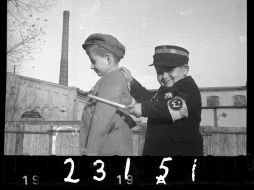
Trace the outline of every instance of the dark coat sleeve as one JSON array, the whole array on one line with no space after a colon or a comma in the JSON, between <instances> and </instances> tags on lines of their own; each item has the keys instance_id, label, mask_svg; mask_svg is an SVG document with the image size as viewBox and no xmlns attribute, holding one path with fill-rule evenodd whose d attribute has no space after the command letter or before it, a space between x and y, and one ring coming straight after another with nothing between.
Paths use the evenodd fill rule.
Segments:
<instances>
[{"instance_id":1,"label":"dark coat sleeve","mask_svg":"<svg viewBox=\"0 0 254 190\"><path fill-rule=\"evenodd\" d=\"M156 92L150 91L148 90L144 87L134 78L133 79L130 85L130 93L132 96L137 102L148 101L154 96Z\"/></svg>"},{"instance_id":2,"label":"dark coat sleeve","mask_svg":"<svg viewBox=\"0 0 254 190\"><path fill-rule=\"evenodd\" d=\"M196 122L200 122L200 120L201 98L199 90L194 84L190 83L187 83L182 85L179 89L177 89L172 98L172 99L166 99L159 101L150 101L142 102L142 116L152 118L163 119L167 119L171 121L172 121L172 116L169 110L169 102L176 97L180 97L184 102L187 108L188 116L189 117L195 118Z\"/></svg>"},{"instance_id":3,"label":"dark coat sleeve","mask_svg":"<svg viewBox=\"0 0 254 190\"><path fill-rule=\"evenodd\" d=\"M158 101L148 101L142 102L141 109L142 107L142 116L157 119L161 119L168 120L172 121L172 118L168 109L167 102L170 99L164 99L166 100Z\"/></svg>"},{"instance_id":4,"label":"dark coat sleeve","mask_svg":"<svg viewBox=\"0 0 254 190\"><path fill-rule=\"evenodd\" d=\"M201 108L202 104L201 99L201 95L199 89L196 84L193 80L190 80L190 81L181 86L182 87L178 90L177 95L181 97L185 100L188 110L189 114L193 120L194 119L196 123L197 122L199 123L201 120Z\"/></svg>"}]
</instances>

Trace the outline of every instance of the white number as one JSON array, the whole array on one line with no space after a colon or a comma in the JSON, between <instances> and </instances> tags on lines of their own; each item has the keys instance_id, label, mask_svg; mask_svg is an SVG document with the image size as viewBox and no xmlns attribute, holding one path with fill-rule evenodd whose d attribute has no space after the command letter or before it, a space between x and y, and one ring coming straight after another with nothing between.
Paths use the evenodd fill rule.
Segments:
<instances>
[{"instance_id":1,"label":"white number","mask_svg":"<svg viewBox=\"0 0 254 190\"><path fill-rule=\"evenodd\" d=\"M126 162L125 173L125 180L127 180L127 184L132 184L133 182L133 177L130 175L128 175L130 166L130 158L127 158Z\"/></svg>"},{"instance_id":2,"label":"white number","mask_svg":"<svg viewBox=\"0 0 254 190\"><path fill-rule=\"evenodd\" d=\"M36 175L34 175L32 179L33 179L33 184L35 185L39 184L39 177Z\"/></svg>"},{"instance_id":3,"label":"white number","mask_svg":"<svg viewBox=\"0 0 254 190\"><path fill-rule=\"evenodd\" d=\"M194 162L192 169L192 180L194 183L195 179L195 173L196 163L197 159L195 159Z\"/></svg>"},{"instance_id":4,"label":"white number","mask_svg":"<svg viewBox=\"0 0 254 190\"><path fill-rule=\"evenodd\" d=\"M93 176L93 179L99 181L105 180L104 179L106 175L105 171L104 170L104 162L101 160L96 160L93 164L95 167L99 162L101 164L101 168L97 169L97 173L102 173L102 175L99 179L97 176Z\"/></svg>"},{"instance_id":5,"label":"white number","mask_svg":"<svg viewBox=\"0 0 254 190\"><path fill-rule=\"evenodd\" d=\"M27 182L27 176L25 176L21 177L25 179L25 185L29 184Z\"/></svg>"},{"instance_id":6,"label":"white number","mask_svg":"<svg viewBox=\"0 0 254 190\"><path fill-rule=\"evenodd\" d=\"M163 162L170 161L173 159L170 157L166 157L168 158L163 158L163 159L159 168L162 169L166 170L165 171L164 175L156 176L157 181L156 184L157 184L161 183L166 184L165 179L168 174L168 167L167 167L163 165L165 163Z\"/></svg>"},{"instance_id":7,"label":"white number","mask_svg":"<svg viewBox=\"0 0 254 190\"><path fill-rule=\"evenodd\" d=\"M172 101L173 107L177 108L180 107L181 104L180 103L178 99L176 99Z\"/></svg>"},{"instance_id":8,"label":"white number","mask_svg":"<svg viewBox=\"0 0 254 190\"><path fill-rule=\"evenodd\" d=\"M68 176L65 178L64 179L65 182L76 183L80 182L79 181L79 179L73 179L71 178L73 174L74 168L74 161L70 158L69 158L65 160L64 164L68 163L69 161L71 164L71 169Z\"/></svg>"},{"instance_id":9,"label":"white number","mask_svg":"<svg viewBox=\"0 0 254 190\"><path fill-rule=\"evenodd\" d=\"M118 175L117 178L119 179L119 183L121 186L121 175Z\"/></svg>"},{"instance_id":10,"label":"white number","mask_svg":"<svg viewBox=\"0 0 254 190\"><path fill-rule=\"evenodd\" d=\"M127 184L132 184L133 183L133 179L132 175L128 175L128 178L125 180L127 180Z\"/></svg>"},{"instance_id":11,"label":"white number","mask_svg":"<svg viewBox=\"0 0 254 190\"><path fill-rule=\"evenodd\" d=\"M36 175L35 175L32 177L33 181L34 186L35 185L39 184L39 177ZM25 185L28 185L28 180L27 176L25 176L21 177L25 180Z\"/></svg>"},{"instance_id":12,"label":"white number","mask_svg":"<svg viewBox=\"0 0 254 190\"><path fill-rule=\"evenodd\" d=\"M133 177L130 175L128 175L130 166L130 158L127 158L126 163L125 170L124 179L127 180L127 184L132 184L133 182ZM121 175L118 175L117 178L119 179L119 183L121 186Z\"/></svg>"}]
</instances>

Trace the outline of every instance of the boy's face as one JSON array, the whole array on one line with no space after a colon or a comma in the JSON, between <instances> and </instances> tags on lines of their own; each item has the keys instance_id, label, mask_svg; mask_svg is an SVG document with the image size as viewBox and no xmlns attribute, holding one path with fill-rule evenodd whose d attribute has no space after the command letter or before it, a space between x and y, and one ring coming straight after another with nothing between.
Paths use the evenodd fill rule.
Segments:
<instances>
[{"instance_id":1,"label":"boy's face","mask_svg":"<svg viewBox=\"0 0 254 190\"><path fill-rule=\"evenodd\" d=\"M110 67L110 63L109 63L107 55L105 56L101 56L99 55L94 52L89 52L88 56L89 56L91 62L91 66L90 68L94 70L97 74L97 75L101 77L102 76L106 73L107 73Z\"/></svg>"},{"instance_id":2,"label":"boy's face","mask_svg":"<svg viewBox=\"0 0 254 190\"><path fill-rule=\"evenodd\" d=\"M168 87L172 87L174 83L175 83L186 76L188 73L188 66L181 66L173 68L168 67L164 66L155 66L155 70L156 68L158 82L159 82L161 86Z\"/></svg>"}]
</instances>

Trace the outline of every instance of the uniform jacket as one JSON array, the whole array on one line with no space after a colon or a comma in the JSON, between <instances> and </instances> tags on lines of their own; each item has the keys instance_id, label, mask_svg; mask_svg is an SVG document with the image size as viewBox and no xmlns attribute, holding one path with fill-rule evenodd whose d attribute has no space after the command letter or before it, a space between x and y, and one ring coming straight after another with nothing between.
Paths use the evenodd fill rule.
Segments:
<instances>
[{"instance_id":1,"label":"uniform jacket","mask_svg":"<svg viewBox=\"0 0 254 190\"><path fill-rule=\"evenodd\" d=\"M131 94L138 102L142 103L142 114L144 117L148 117L147 126L143 155L160 156L167 156L165 155L174 156L178 155L187 156L199 156L203 155L203 140L199 131L199 127L201 119L201 97L199 89L191 76L188 76L178 81L170 88L161 87L155 92L148 91L143 87L134 79L131 84Z\"/></svg>"},{"instance_id":2,"label":"uniform jacket","mask_svg":"<svg viewBox=\"0 0 254 190\"><path fill-rule=\"evenodd\" d=\"M120 155L125 156L133 154L133 145L132 134L131 130L125 120L125 115L124 111L110 105L94 100L90 99L84 108L82 115L82 126L81 131L80 144L81 154L89 155L94 156L94 155L103 156ZM126 80L118 68L105 74L96 84L91 93L94 95L122 104L127 105L131 104L132 99L129 92Z\"/></svg>"}]
</instances>

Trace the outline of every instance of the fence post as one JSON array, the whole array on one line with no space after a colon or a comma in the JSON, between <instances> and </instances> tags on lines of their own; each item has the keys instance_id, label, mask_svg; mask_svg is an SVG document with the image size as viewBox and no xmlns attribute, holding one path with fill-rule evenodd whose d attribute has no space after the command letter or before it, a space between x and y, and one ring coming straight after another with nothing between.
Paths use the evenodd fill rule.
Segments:
<instances>
[{"instance_id":1,"label":"fence post","mask_svg":"<svg viewBox=\"0 0 254 190\"><path fill-rule=\"evenodd\" d=\"M218 127L218 123L217 112L217 108L213 108L214 120L214 127Z\"/></svg>"},{"instance_id":2,"label":"fence post","mask_svg":"<svg viewBox=\"0 0 254 190\"><path fill-rule=\"evenodd\" d=\"M48 153L51 157L52 153L52 145L53 147L52 142L53 131L53 127L54 126L50 125L49 134L48 132L49 142L49 148Z\"/></svg>"},{"instance_id":3,"label":"fence post","mask_svg":"<svg viewBox=\"0 0 254 190\"><path fill-rule=\"evenodd\" d=\"M24 132L24 124L22 123L19 125L18 123L14 123L15 127L15 130L19 131L21 133L17 133L16 136L15 151L15 155L22 155L23 153L23 148Z\"/></svg>"}]
</instances>

